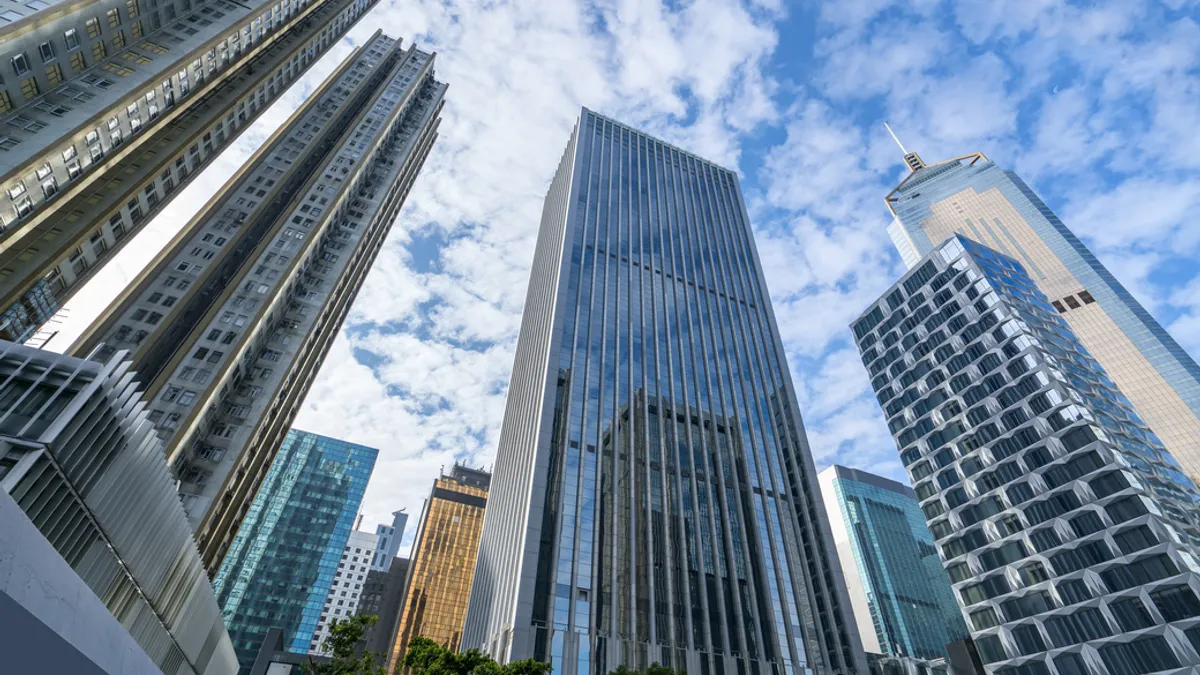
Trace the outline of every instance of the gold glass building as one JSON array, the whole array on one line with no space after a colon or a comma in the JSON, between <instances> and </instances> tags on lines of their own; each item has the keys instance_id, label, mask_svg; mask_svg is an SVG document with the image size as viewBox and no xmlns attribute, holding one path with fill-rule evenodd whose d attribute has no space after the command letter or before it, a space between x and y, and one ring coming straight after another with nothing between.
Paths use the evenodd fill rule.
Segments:
<instances>
[{"instance_id":1,"label":"gold glass building","mask_svg":"<svg viewBox=\"0 0 1200 675\"><path fill-rule=\"evenodd\" d=\"M909 268L946 239L956 234L988 246L1020 262L1095 359L1100 363L1139 415L1194 480L1200 480L1200 367L1021 178L1011 171L1004 171L980 152L927 166L916 153L906 153L905 161L912 172L886 198L894 220L888 231Z\"/></svg>"},{"instance_id":2,"label":"gold glass building","mask_svg":"<svg viewBox=\"0 0 1200 675\"><path fill-rule=\"evenodd\" d=\"M409 643L416 637L428 638L454 651L459 648L476 561L491 475L486 472L455 464L449 476L438 477L423 509L412 550L407 592L388 664L388 673L404 673L403 659Z\"/></svg>"}]
</instances>

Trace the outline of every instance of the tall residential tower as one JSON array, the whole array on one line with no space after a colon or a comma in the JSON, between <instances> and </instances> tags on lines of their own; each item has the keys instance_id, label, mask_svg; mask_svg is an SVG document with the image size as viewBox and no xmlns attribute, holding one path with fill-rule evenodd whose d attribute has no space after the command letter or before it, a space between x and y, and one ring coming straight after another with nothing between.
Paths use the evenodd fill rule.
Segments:
<instances>
[{"instance_id":1,"label":"tall residential tower","mask_svg":"<svg viewBox=\"0 0 1200 675\"><path fill-rule=\"evenodd\" d=\"M128 349L151 402L150 416L162 436L207 565L215 570L305 395L435 139L445 86L433 79L434 56L377 33L353 53L106 310L72 348L76 351Z\"/></svg>"},{"instance_id":2,"label":"tall residential tower","mask_svg":"<svg viewBox=\"0 0 1200 675\"><path fill-rule=\"evenodd\" d=\"M735 173L584 109L545 200L462 646L480 647L504 661L531 657L552 662L556 674L585 675L657 662L694 673L864 673L866 669L837 562L784 353Z\"/></svg>"},{"instance_id":3,"label":"tall residential tower","mask_svg":"<svg viewBox=\"0 0 1200 675\"><path fill-rule=\"evenodd\" d=\"M927 166L914 152L904 158L912 172L886 199L895 219L888 230L909 267L955 233L986 245L1019 261L1081 341L1133 405L1139 416L1181 463L1193 480L1200 480L1200 367L1095 257L1016 173L1003 170L980 153Z\"/></svg>"},{"instance_id":4,"label":"tall residential tower","mask_svg":"<svg viewBox=\"0 0 1200 675\"><path fill-rule=\"evenodd\" d=\"M372 0L103 0L85 3L10 1L0 14L0 38L6 55L0 85L0 185L6 194L0 197L0 339L26 340L79 286L223 149L237 137L376 3Z\"/></svg>"},{"instance_id":5,"label":"tall residential tower","mask_svg":"<svg viewBox=\"0 0 1200 675\"><path fill-rule=\"evenodd\" d=\"M979 653L992 674L1122 675L1193 672L1200 661L1200 523L1198 490L1154 437L1020 263L964 237L954 236L924 257L853 324L854 336Z\"/></svg>"}]
</instances>

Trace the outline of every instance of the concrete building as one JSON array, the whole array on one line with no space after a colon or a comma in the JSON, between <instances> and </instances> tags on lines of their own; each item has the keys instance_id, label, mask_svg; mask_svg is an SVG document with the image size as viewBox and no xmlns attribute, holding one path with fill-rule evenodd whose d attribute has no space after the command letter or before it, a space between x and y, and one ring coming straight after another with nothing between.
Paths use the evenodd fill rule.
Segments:
<instances>
[{"instance_id":1,"label":"concrete building","mask_svg":"<svg viewBox=\"0 0 1200 675\"><path fill-rule=\"evenodd\" d=\"M624 665L637 670L655 662L696 674L758 672L866 673L866 666L821 501L814 468L736 173L584 109L546 196L462 646L484 649L503 662L528 658L550 661L561 675L606 673Z\"/></svg>"},{"instance_id":2,"label":"concrete building","mask_svg":"<svg viewBox=\"0 0 1200 675\"><path fill-rule=\"evenodd\" d=\"M308 648L308 654L322 654L324 640L330 633L332 620L344 620L356 614L367 575L375 555L376 534L352 530L345 546L322 611Z\"/></svg>"},{"instance_id":3,"label":"concrete building","mask_svg":"<svg viewBox=\"0 0 1200 675\"><path fill-rule=\"evenodd\" d=\"M926 255L852 325L853 333L981 658L989 673L1009 675L1129 675L1141 673L1193 673L1200 662L1200 527L1196 486L1146 427L1127 400L1020 263L964 237L954 236Z\"/></svg>"},{"instance_id":4,"label":"concrete building","mask_svg":"<svg viewBox=\"0 0 1200 675\"><path fill-rule=\"evenodd\" d=\"M372 564L372 569L377 571L386 572L395 558L401 544L408 517L408 514L402 509L393 513L393 520L391 525L379 524L376 529L377 541L375 547L375 554Z\"/></svg>"},{"instance_id":5,"label":"concrete building","mask_svg":"<svg viewBox=\"0 0 1200 675\"><path fill-rule=\"evenodd\" d=\"M82 629L61 613L79 607L77 620L94 615L93 600L79 596L81 583L102 603L157 668L172 675L227 675L236 665L231 642L162 454L162 444L155 435L125 354L119 352L106 365L0 341L0 485L75 574L65 574L60 563L46 558L46 546L38 544L27 550L0 547L0 568L42 588L26 591L31 599L51 588L62 596L40 621L56 628L59 635L73 641ZM117 655L110 650L130 640L115 635L112 647L83 653L92 664L105 669ZM92 637L78 638L78 648L96 647L95 636L112 634L112 626L100 620ZM142 670L142 658L128 653L130 673ZM4 622L5 631L33 629ZM36 559L38 570L19 571ZM47 667L23 672L69 672L52 670ZM14 666L5 655L5 670Z\"/></svg>"},{"instance_id":6,"label":"concrete building","mask_svg":"<svg viewBox=\"0 0 1200 675\"><path fill-rule=\"evenodd\" d=\"M288 650L302 655L309 650L333 582L350 557L370 562L357 553L344 558L352 527L379 451L367 447L294 429L289 431L213 583L244 674L248 671L270 628L281 628Z\"/></svg>"},{"instance_id":7,"label":"concrete building","mask_svg":"<svg viewBox=\"0 0 1200 675\"><path fill-rule=\"evenodd\" d=\"M449 475L444 475L436 480L430 495L424 504L414 542L405 595L387 665L388 673L405 673L402 663L408 644L416 637L428 638L453 651L463 648L462 632L488 496L491 477L488 473L456 464Z\"/></svg>"},{"instance_id":8,"label":"concrete building","mask_svg":"<svg viewBox=\"0 0 1200 675\"><path fill-rule=\"evenodd\" d=\"M1137 414L1180 463L1194 482L1200 480L1200 367L1016 173L1003 170L980 153L927 166L915 153L907 153L906 162L913 171L886 199L895 219L888 231L909 267L947 238L956 234L986 245L1020 262L1084 346L1132 404Z\"/></svg>"},{"instance_id":9,"label":"concrete building","mask_svg":"<svg viewBox=\"0 0 1200 675\"><path fill-rule=\"evenodd\" d=\"M377 624L366 629L361 651L378 655L380 665L385 665L390 657L397 631L396 627L406 595L406 585L410 559L397 557L391 563L386 571L372 569L367 576L362 589L357 610L358 614L378 617Z\"/></svg>"},{"instance_id":10,"label":"concrete building","mask_svg":"<svg viewBox=\"0 0 1200 675\"><path fill-rule=\"evenodd\" d=\"M862 643L866 652L887 656L898 664L901 659L913 658L930 662L947 659L947 644L968 634L947 575L912 488L865 471L834 465L818 474L821 490Z\"/></svg>"},{"instance_id":11,"label":"concrete building","mask_svg":"<svg viewBox=\"0 0 1200 675\"><path fill-rule=\"evenodd\" d=\"M41 0L7 3L0 15L0 39L5 47L5 71L0 79L0 185L7 194L0 198L0 338L20 341L29 337L80 285L242 132L375 4L375 0L99 0L85 4Z\"/></svg>"},{"instance_id":12,"label":"concrete building","mask_svg":"<svg viewBox=\"0 0 1200 675\"><path fill-rule=\"evenodd\" d=\"M355 50L115 301L80 338L73 351L130 349L135 370L146 385L151 417L162 438L206 564L213 571L218 566L413 183L435 139L445 86L433 79L434 57L377 33Z\"/></svg>"}]
</instances>

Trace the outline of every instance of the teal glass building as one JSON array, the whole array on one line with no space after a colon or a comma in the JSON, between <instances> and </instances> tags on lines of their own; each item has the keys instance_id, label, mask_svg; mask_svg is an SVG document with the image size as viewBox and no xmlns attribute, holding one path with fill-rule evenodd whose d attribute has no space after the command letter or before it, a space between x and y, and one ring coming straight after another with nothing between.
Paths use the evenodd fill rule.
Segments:
<instances>
[{"instance_id":1,"label":"teal glass building","mask_svg":"<svg viewBox=\"0 0 1200 675\"><path fill-rule=\"evenodd\" d=\"M243 672L247 672L269 628L281 627L289 651L306 654L379 452L375 449L303 431L290 429L214 580L214 588Z\"/></svg>"},{"instance_id":2,"label":"teal glass building","mask_svg":"<svg viewBox=\"0 0 1200 675\"><path fill-rule=\"evenodd\" d=\"M968 636L949 578L940 561L935 543L913 490L904 484L863 471L835 465L820 473L819 481L865 651L890 656L933 660L947 658L946 644Z\"/></svg>"}]
</instances>

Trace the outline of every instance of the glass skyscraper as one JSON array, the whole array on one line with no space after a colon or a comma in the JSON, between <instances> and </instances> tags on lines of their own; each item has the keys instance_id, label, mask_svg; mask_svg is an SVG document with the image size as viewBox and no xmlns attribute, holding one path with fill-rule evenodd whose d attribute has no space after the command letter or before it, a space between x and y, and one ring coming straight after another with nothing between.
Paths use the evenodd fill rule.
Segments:
<instances>
[{"instance_id":1,"label":"glass skyscraper","mask_svg":"<svg viewBox=\"0 0 1200 675\"><path fill-rule=\"evenodd\" d=\"M288 432L213 582L243 673L247 672L270 627L282 627L288 652L307 653L351 531L378 453L375 449L294 429Z\"/></svg>"},{"instance_id":2,"label":"glass skyscraper","mask_svg":"<svg viewBox=\"0 0 1200 675\"><path fill-rule=\"evenodd\" d=\"M978 650L990 673L1009 675L1132 675L1177 670L1200 663L1199 495L1197 490L1019 263L964 237L955 236L924 257L853 324L854 335Z\"/></svg>"},{"instance_id":3,"label":"glass skyscraper","mask_svg":"<svg viewBox=\"0 0 1200 675\"><path fill-rule=\"evenodd\" d=\"M1144 421L1194 480L1200 480L1200 367L1112 275L1015 172L1003 170L980 153L928 166L913 152L905 158L913 172L886 198L895 220L888 230L909 267L954 233L986 245L1020 262L1088 351L1101 364Z\"/></svg>"},{"instance_id":4,"label":"glass skyscraper","mask_svg":"<svg viewBox=\"0 0 1200 675\"><path fill-rule=\"evenodd\" d=\"M552 662L556 674L584 675L657 662L697 674L864 673L866 666L852 620L777 327L735 173L585 109L578 120L545 202L462 644L482 648L504 661L531 657Z\"/></svg>"},{"instance_id":5,"label":"glass skyscraper","mask_svg":"<svg viewBox=\"0 0 1200 675\"><path fill-rule=\"evenodd\" d=\"M947 658L946 644L967 637L966 627L914 491L906 485L864 471L835 465L821 472L818 477L862 642L866 651L890 656L934 660Z\"/></svg>"}]
</instances>

